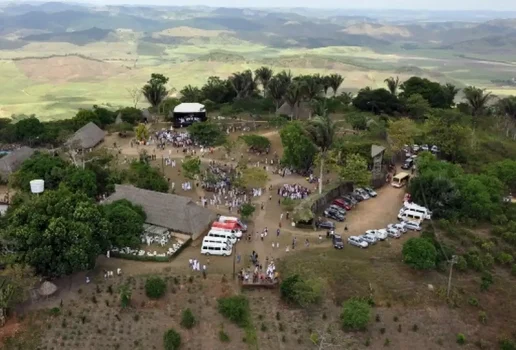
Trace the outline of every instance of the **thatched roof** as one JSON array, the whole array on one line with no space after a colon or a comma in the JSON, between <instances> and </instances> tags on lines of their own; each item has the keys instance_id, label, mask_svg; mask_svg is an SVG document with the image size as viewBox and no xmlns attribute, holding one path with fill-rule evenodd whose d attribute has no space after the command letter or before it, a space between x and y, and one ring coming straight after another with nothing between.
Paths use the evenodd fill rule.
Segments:
<instances>
[{"instance_id":1,"label":"thatched roof","mask_svg":"<svg viewBox=\"0 0 516 350\"><path fill-rule=\"evenodd\" d=\"M90 122L75 132L75 133L66 143L66 145L71 147L85 149L92 148L98 144L105 138L106 132L98 127L94 122Z\"/></svg>"},{"instance_id":2,"label":"thatched roof","mask_svg":"<svg viewBox=\"0 0 516 350\"><path fill-rule=\"evenodd\" d=\"M43 283L38 290L38 293L42 296L49 296L53 294L58 290L57 286L50 282L47 281L43 282Z\"/></svg>"},{"instance_id":3,"label":"thatched roof","mask_svg":"<svg viewBox=\"0 0 516 350\"><path fill-rule=\"evenodd\" d=\"M300 119L308 119L309 117L309 107L308 103L302 101L299 105L295 107L295 118ZM290 105L286 102L278 108L276 112L276 114L281 115L285 115L289 116L293 114L293 110Z\"/></svg>"},{"instance_id":4,"label":"thatched roof","mask_svg":"<svg viewBox=\"0 0 516 350\"><path fill-rule=\"evenodd\" d=\"M109 203L118 200L125 199L137 205L142 206L147 216L146 223L154 225L164 227L176 232L192 235L194 239L207 230L211 224L216 218L216 214L210 210L197 205L189 198L172 194L158 192L141 189L128 185L115 185L115 193L105 200Z\"/></svg>"},{"instance_id":5,"label":"thatched roof","mask_svg":"<svg viewBox=\"0 0 516 350\"><path fill-rule=\"evenodd\" d=\"M27 147L22 147L15 150L0 159L0 172L2 177L7 177L12 173L18 170L18 169L24 161L31 157L35 150L31 148Z\"/></svg>"},{"instance_id":6,"label":"thatched roof","mask_svg":"<svg viewBox=\"0 0 516 350\"><path fill-rule=\"evenodd\" d=\"M374 158L381 153L385 151L385 147L381 146L373 145L371 147L371 157Z\"/></svg>"}]
</instances>

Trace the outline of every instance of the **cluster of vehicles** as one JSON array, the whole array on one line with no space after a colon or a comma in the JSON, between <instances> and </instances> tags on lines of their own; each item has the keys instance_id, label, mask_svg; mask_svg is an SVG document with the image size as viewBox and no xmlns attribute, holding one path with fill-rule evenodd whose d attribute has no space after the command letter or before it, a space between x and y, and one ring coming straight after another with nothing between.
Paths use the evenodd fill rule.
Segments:
<instances>
[{"instance_id":1,"label":"cluster of vehicles","mask_svg":"<svg viewBox=\"0 0 516 350\"><path fill-rule=\"evenodd\" d=\"M330 219L341 222L345 221L346 216L346 212L350 210L360 202L377 196L377 193L373 189L369 188L356 188L353 192L336 199L332 203L323 213L323 216ZM333 227L334 229L334 224L330 222L323 223L319 223L317 227L330 229Z\"/></svg>"},{"instance_id":2,"label":"cluster of vehicles","mask_svg":"<svg viewBox=\"0 0 516 350\"><path fill-rule=\"evenodd\" d=\"M424 151L429 151L434 154L440 153L439 152L439 148L435 145L430 146L427 144L419 145L415 144L411 146L405 145L403 149L405 153L405 157L406 159L403 165L402 164L402 169L407 170L411 169L414 165L414 162L417 157L417 153Z\"/></svg>"},{"instance_id":3,"label":"cluster of vehicles","mask_svg":"<svg viewBox=\"0 0 516 350\"><path fill-rule=\"evenodd\" d=\"M369 230L360 236L351 236L347 239L349 244L362 248L366 248L388 238L393 238L398 239L405 233L409 231L421 231L421 223L427 219L431 219L432 213L425 207L406 201L403 205L399 212L398 219L400 223L386 225L388 227L381 229Z\"/></svg>"},{"instance_id":4,"label":"cluster of vehicles","mask_svg":"<svg viewBox=\"0 0 516 350\"><path fill-rule=\"evenodd\" d=\"M247 231L247 226L240 219L236 217L221 216L213 223L211 228L207 235L203 239L201 246L201 253L208 256L211 255L230 256L232 253L233 247L243 235L243 232Z\"/></svg>"}]
</instances>

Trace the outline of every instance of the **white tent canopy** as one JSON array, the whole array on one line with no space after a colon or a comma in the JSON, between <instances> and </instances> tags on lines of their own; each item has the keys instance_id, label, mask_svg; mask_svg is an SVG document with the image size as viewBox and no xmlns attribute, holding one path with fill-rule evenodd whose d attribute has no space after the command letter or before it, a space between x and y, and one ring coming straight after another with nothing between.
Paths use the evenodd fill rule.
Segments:
<instances>
[{"instance_id":1,"label":"white tent canopy","mask_svg":"<svg viewBox=\"0 0 516 350\"><path fill-rule=\"evenodd\" d=\"M175 107L173 112L176 113L196 113L205 112L205 107L203 104L197 103L181 103Z\"/></svg>"}]
</instances>

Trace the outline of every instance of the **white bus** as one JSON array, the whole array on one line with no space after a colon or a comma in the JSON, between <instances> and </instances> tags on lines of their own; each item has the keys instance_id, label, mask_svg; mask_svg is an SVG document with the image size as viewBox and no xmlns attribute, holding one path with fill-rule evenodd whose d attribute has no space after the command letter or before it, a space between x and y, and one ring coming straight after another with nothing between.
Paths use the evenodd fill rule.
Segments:
<instances>
[{"instance_id":1,"label":"white bus","mask_svg":"<svg viewBox=\"0 0 516 350\"><path fill-rule=\"evenodd\" d=\"M424 215L423 213L410 210L405 210L401 209L397 219L399 219L403 221L415 221L420 222L424 220Z\"/></svg>"},{"instance_id":2,"label":"white bus","mask_svg":"<svg viewBox=\"0 0 516 350\"><path fill-rule=\"evenodd\" d=\"M217 230L212 228L208 233L206 236L207 237L211 237L227 239L232 243L230 244L234 244L237 242L237 238L234 234L230 232Z\"/></svg>"},{"instance_id":3,"label":"white bus","mask_svg":"<svg viewBox=\"0 0 516 350\"><path fill-rule=\"evenodd\" d=\"M201 248L201 254L208 255L230 256L232 253L232 247L224 243L219 242L219 243L206 242L203 240Z\"/></svg>"},{"instance_id":4,"label":"white bus","mask_svg":"<svg viewBox=\"0 0 516 350\"><path fill-rule=\"evenodd\" d=\"M425 219L431 219L432 212L427 209L427 208L414 203L404 202L404 204L403 208L406 210L408 210L422 213Z\"/></svg>"},{"instance_id":5,"label":"white bus","mask_svg":"<svg viewBox=\"0 0 516 350\"><path fill-rule=\"evenodd\" d=\"M206 236L205 238L204 236L203 242L212 243L222 243L227 244L227 245L232 247L233 245L229 239L220 237L214 237Z\"/></svg>"},{"instance_id":6,"label":"white bus","mask_svg":"<svg viewBox=\"0 0 516 350\"><path fill-rule=\"evenodd\" d=\"M393 177L391 184L393 187L400 188L406 185L408 182L410 178L410 176L408 173L402 172Z\"/></svg>"}]
</instances>

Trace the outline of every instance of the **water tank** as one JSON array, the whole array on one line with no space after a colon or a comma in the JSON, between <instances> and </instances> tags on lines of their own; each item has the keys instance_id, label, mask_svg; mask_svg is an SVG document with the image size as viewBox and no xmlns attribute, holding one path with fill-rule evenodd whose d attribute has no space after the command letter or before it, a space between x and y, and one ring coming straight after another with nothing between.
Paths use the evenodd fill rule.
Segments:
<instances>
[{"instance_id":1,"label":"water tank","mask_svg":"<svg viewBox=\"0 0 516 350\"><path fill-rule=\"evenodd\" d=\"M30 181L30 185L31 191L32 193L37 194L42 193L44 190L44 180L40 179L38 179Z\"/></svg>"}]
</instances>

